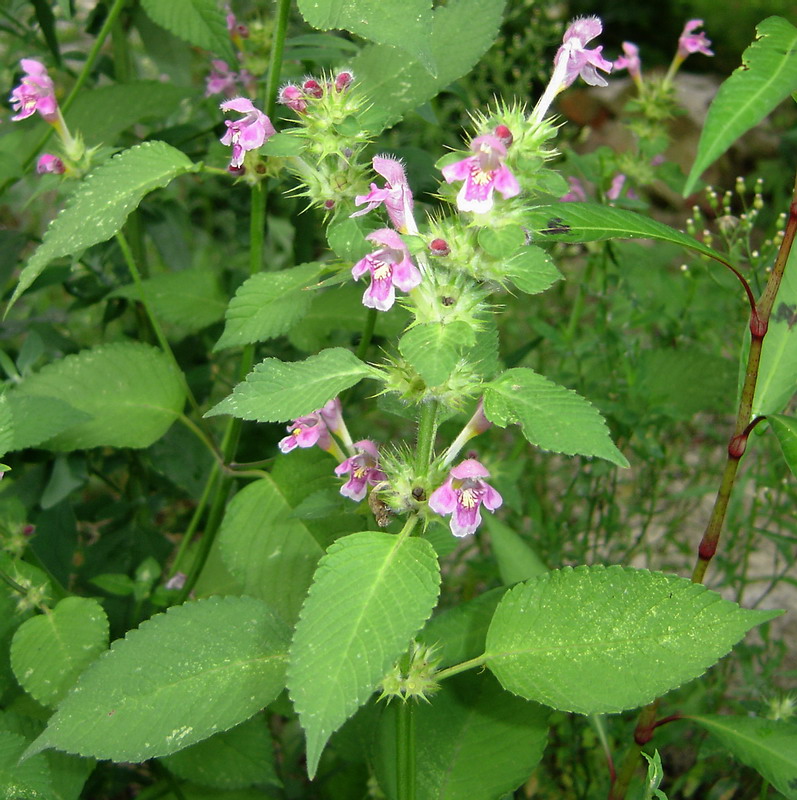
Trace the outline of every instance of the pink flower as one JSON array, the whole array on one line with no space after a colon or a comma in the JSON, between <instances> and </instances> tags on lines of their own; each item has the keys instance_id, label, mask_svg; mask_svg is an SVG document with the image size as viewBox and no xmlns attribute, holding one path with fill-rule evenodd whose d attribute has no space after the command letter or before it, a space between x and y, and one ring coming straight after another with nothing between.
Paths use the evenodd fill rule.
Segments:
<instances>
[{"instance_id":1,"label":"pink flower","mask_svg":"<svg viewBox=\"0 0 797 800\"><path fill-rule=\"evenodd\" d=\"M50 154L43 154L38 158L36 169L38 174L63 174L65 171L65 166L62 160L57 156Z\"/></svg>"},{"instance_id":2,"label":"pink flower","mask_svg":"<svg viewBox=\"0 0 797 800\"><path fill-rule=\"evenodd\" d=\"M415 225L412 219L413 207L413 197L406 176L402 162L392 157L378 155L373 158L373 169L386 180L385 187L379 189L376 184L371 183L369 193L365 195L357 195L354 202L358 205L368 204L365 208L354 212L351 217L363 216L384 202L390 220L395 229L401 232L405 232L409 229L407 223L411 220L410 225L414 229Z\"/></svg>"},{"instance_id":3,"label":"pink flower","mask_svg":"<svg viewBox=\"0 0 797 800\"><path fill-rule=\"evenodd\" d=\"M449 476L443 485L434 491L429 498L429 506L435 512L444 516L451 514L450 529L455 536L462 537L474 533L481 522L480 506L483 504L490 512L502 506L502 497L496 490L482 479L490 476L488 471L477 459L469 458L450 470Z\"/></svg>"},{"instance_id":4,"label":"pink flower","mask_svg":"<svg viewBox=\"0 0 797 800\"><path fill-rule=\"evenodd\" d=\"M597 68L609 73L612 68L612 64L601 56L602 46L591 50L586 49L586 44L602 33L602 24L599 18L594 16L575 19L567 29L563 38L563 43L555 57L554 62L555 68L559 65L562 59L566 60L566 67L565 76L560 89L570 86L576 79L580 75L587 84L594 86L608 86L607 81L597 73Z\"/></svg>"},{"instance_id":5,"label":"pink flower","mask_svg":"<svg viewBox=\"0 0 797 800\"><path fill-rule=\"evenodd\" d=\"M10 101L13 108L17 113L10 119L17 121L27 118L38 111L47 122L54 122L58 117L58 107L54 92L54 85L43 64L33 59L21 59L20 64L25 73L19 85L12 90Z\"/></svg>"},{"instance_id":6,"label":"pink flower","mask_svg":"<svg viewBox=\"0 0 797 800\"><path fill-rule=\"evenodd\" d=\"M352 275L356 280L367 272L371 272L371 283L364 293L362 301L364 306L383 311L389 310L395 302L395 286L407 293L421 283L421 274L411 260L408 249L398 234L391 229L383 228L372 232L365 238L384 246L359 260L352 269Z\"/></svg>"},{"instance_id":7,"label":"pink flower","mask_svg":"<svg viewBox=\"0 0 797 800\"><path fill-rule=\"evenodd\" d=\"M585 202L587 199L586 193L579 179L575 177L571 176L567 178L571 190L559 199L564 202Z\"/></svg>"},{"instance_id":8,"label":"pink flower","mask_svg":"<svg viewBox=\"0 0 797 800\"><path fill-rule=\"evenodd\" d=\"M281 88L278 95L277 102L290 108L298 113L304 113L307 107L307 103L304 91L297 86L292 84L287 84Z\"/></svg>"},{"instance_id":9,"label":"pink flower","mask_svg":"<svg viewBox=\"0 0 797 800\"><path fill-rule=\"evenodd\" d=\"M609 190L607 190L606 195L607 199L612 200L618 199L626 182L626 175L622 173L618 173L612 180Z\"/></svg>"},{"instance_id":10,"label":"pink flower","mask_svg":"<svg viewBox=\"0 0 797 800\"><path fill-rule=\"evenodd\" d=\"M289 435L281 440L278 445L281 452L288 453L297 447L302 448L308 448L317 445L326 451L331 446L330 430L334 432L338 431L342 424L342 418L340 401L336 398L331 400L321 409L315 411L308 415L297 418L287 428Z\"/></svg>"},{"instance_id":11,"label":"pink flower","mask_svg":"<svg viewBox=\"0 0 797 800\"><path fill-rule=\"evenodd\" d=\"M217 59L211 61L212 69L206 80L206 97L216 94L224 94L228 96L234 94L237 90L237 81L238 77L237 73L231 70L225 61Z\"/></svg>"},{"instance_id":12,"label":"pink flower","mask_svg":"<svg viewBox=\"0 0 797 800\"><path fill-rule=\"evenodd\" d=\"M617 58L613 64L613 70L627 69L632 79L638 84L641 80L641 61L639 57L639 48L631 42L623 42L622 47L624 55Z\"/></svg>"},{"instance_id":13,"label":"pink flower","mask_svg":"<svg viewBox=\"0 0 797 800\"><path fill-rule=\"evenodd\" d=\"M457 205L460 210L484 213L493 207L493 189L497 190L507 199L520 194L520 187L517 180L510 170L501 162L506 155L506 148L498 137L487 134L476 138L470 143L475 155L443 167L442 172L448 184L461 179L464 183L457 196Z\"/></svg>"},{"instance_id":14,"label":"pink flower","mask_svg":"<svg viewBox=\"0 0 797 800\"><path fill-rule=\"evenodd\" d=\"M372 486L386 480L386 474L379 469L378 448L371 440L361 440L353 444L358 453L342 462L335 470L336 475L350 474L349 480L339 489L341 494L357 502L361 501L366 495L368 485Z\"/></svg>"},{"instance_id":15,"label":"pink flower","mask_svg":"<svg viewBox=\"0 0 797 800\"><path fill-rule=\"evenodd\" d=\"M683 60L690 54L699 52L708 56L713 56L714 54L710 48L711 42L703 32L692 33L703 25L703 20L699 19L688 20L679 39L678 49L676 58Z\"/></svg>"},{"instance_id":16,"label":"pink flower","mask_svg":"<svg viewBox=\"0 0 797 800\"><path fill-rule=\"evenodd\" d=\"M230 167L236 169L242 166L245 152L258 149L268 138L276 133L275 129L267 116L253 105L250 99L240 97L221 103L220 108L224 111L234 111L246 115L241 119L234 121L225 120L227 131L220 141L223 145L232 145L232 155Z\"/></svg>"}]
</instances>

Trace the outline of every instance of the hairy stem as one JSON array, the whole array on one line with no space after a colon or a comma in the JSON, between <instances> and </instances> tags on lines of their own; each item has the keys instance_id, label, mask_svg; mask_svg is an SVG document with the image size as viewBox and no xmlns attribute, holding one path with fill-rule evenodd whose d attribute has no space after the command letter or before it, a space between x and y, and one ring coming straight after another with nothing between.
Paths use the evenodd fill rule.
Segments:
<instances>
[{"instance_id":1,"label":"hairy stem","mask_svg":"<svg viewBox=\"0 0 797 800\"><path fill-rule=\"evenodd\" d=\"M398 704L397 717L397 755L397 800L416 800L416 755L415 722L414 716L415 704L414 700L408 700Z\"/></svg>"}]
</instances>

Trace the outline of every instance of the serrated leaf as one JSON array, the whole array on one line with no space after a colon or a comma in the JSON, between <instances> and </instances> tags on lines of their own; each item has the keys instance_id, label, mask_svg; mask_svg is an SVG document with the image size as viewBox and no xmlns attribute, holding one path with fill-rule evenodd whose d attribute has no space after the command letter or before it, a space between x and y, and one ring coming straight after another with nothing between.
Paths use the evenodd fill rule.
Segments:
<instances>
[{"instance_id":1,"label":"serrated leaf","mask_svg":"<svg viewBox=\"0 0 797 800\"><path fill-rule=\"evenodd\" d=\"M224 11L216 0L170 0L166 2L159 0L142 0L141 5L151 20L182 40L221 56L232 66L237 60L227 28Z\"/></svg>"},{"instance_id":2,"label":"serrated leaf","mask_svg":"<svg viewBox=\"0 0 797 800\"><path fill-rule=\"evenodd\" d=\"M742 63L721 86L710 106L700 137L697 154L683 191L684 196L691 193L701 174L741 136L765 118L781 102L797 89L797 29L784 18L773 16L762 21L756 28L756 40L742 53Z\"/></svg>"},{"instance_id":3,"label":"serrated leaf","mask_svg":"<svg viewBox=\"0 0 797 800\"><path fill-rule=\"evenodd\" d=\"M54 796L50 769L45 757L41 755L19 764L19 760L27 744L27 740L20 734L0 730L0 798L11 800L50 800Z\"/></svg>"},{"instance_id":4,"label":"serrated leaf","mask_svg":"<svg viewBox=\"0 0 797 800\"><path fill-rule=\"evenodd\" d=\"M463 351L475 343L475 335L471 326L464 321L455 321L447 324L437 323L421 323L411 328L404 334L399 342L399 349L402 354L418 372L428 386L437 386L446 381L459 361Z\"/></svg>"},{"instance_id":5,"label":"serrated leaf","mask_svg":"<svg viewBox=\"0 0 797 800\"><path fill-rule=\"evenodd\" d=\"M613 713L642 705L696 677L727 653L751 628L776 617L783 612L745 610L703 586L680 577L622 567L587 566L557 570L511 589L499 604L486 639L486 663L507 690L560 710L586 714Z\"/></svg>"},{"instance_id":6,"label":"serrated leaf","mask_svg":"<svg viewBox=\"0 0 797 800\"><path fill-rule=\"evenodd\" d=\"M46 706L54 706L60 701L82 672L108 645L108 621L102 606L94 599L79 597L66 597L51 610L26 620L16 631L11 646L11 664L18 682L35 700Z\"/></svg>"},{"instance_id":7,"label":"serrated leaf","mask_svg":"<svg viewBox=\"0 0 797 800\"><path fill-rule=\"evenodd\" d=\"M306 290L317 278L321 268L318 263L310 263L277 272L266 272L253 275L241 285L227 307L225 329L213 350L263 341L284 334L305 315L313 299L313 293Z\"/></svg>"},{"instance_id":8,"label":"serrated leaf","mask_svg":"<svg viewBox=\"0 0 797 800\"><path fill-rule=\"evenodd\" d=\"M145 120L163 119L173 114L183 101L199 94L194 89L154 80L142 80L92 88L91 92L80 92L65 115L68 126L73 131L79 131L88 145L113 144L119 134L129 130L132 126ZM98 107L103 110L102 114L97 113Z\"/></svg>"},{"instance_id":9,"label":"serrated leaf","mask_svg":"<svg viewBox=\"0 0 797 800\"><path fill-rule=\"evenodd\" d=\"M162 759L163 764L172 772L182 779L220 789L240 789L257 784L280 785L274 766L274 757L271 735L265 720L260 715L227 731L216 734L210 738Z\"/></svg>"},{"instance_id":10,"label":"serrated leaf","mask_svg":"<svg viewBox=\"0 0 797 800\"><path fill-rule=\"evenodd\" d=\"M36 446L67 429L90 419L90 414L74 408L63 400L56 397L37 397L11 391L0 397L0 453Z\"/></svg>"},{"instance_id":11,"label":"serrated leaf","mask_svg":"<svg viewBox=\"0 0 797 800\"><path fill-rule=\"evenodd\" d=\"M296 619L318 561L324 553L305 525L298 519L292 517L292 507L271 477L266 476L242 489L227 506L219 535L219 546L225 566L241 585L245 593L264 600L287 621L292 623Z\"/></svg>"},{"instance_id":12,"label":"serrated leaf","mask_svg":"<svg viewBox=\"0 0 797 800\"><path fill-rule=\"evenodd\" d=\"M227 305L227 297L220 287L218 271L207 268L190 268L174 272L165 273L142 281L145 297L155 316L158 320L178 326L186 332L198 331L222 319ZM121 297L136 301L141 301L141 293L137 284L129 284L113 291L108 297Z\"/></svg>"},{"instance_id":13,"label":"serrated leaf","mask_svg":"<svg viewBox=\"0 0 797 800\"><path fill-rule=\"evenodd\" d=\"M301 362L282 362L275 358L268 358L256 366L243 383L238 384L230 395L209 411L205 416L228 414L243 419L261 421L288 421L317 410L344 390L354 385L366 377L376 377L379 373L361 361L349 351L342 348L330 348Z\"/></svg>"},{"instance_id":14,"label":"serrated leaf","mask_svg":"<svg viewBox=\"0 0 797 800\"><path fill-rule=\"evenodd\" d=\"M685 233L638 213L593 203L562 202L551 205L538 206L530 210L524 218L524 224L531 228L536 243L603 241L613 239L649 239L673 243L720 261L726 260L721 254Z\"/></svg>"},{"instance_id":15,"label":"serrated leaf","mask_svg":"<svg viewBox=\"0 0 797 800\"><path fill-rule=\"evenodd\" d=\"M536 246L528 246L521 249L521 251L509 259L504 268L504 273L520 291L530 294L535 294L545 291L557 281L564 277L554 264L552 258L547 252Z\"/></svg>"},{"instance_id":16,"label":"serrated leaf","mask_svg":"<svg viewBox=\"0 0 797 800\"><path fill-rule=\"evenodd\" d=\"M369 45L352 61L352 69L363 89L373 102L373 106L366 116L368 126L375 132L394 124L408 111L433 98L448 85L469 72L494 42L501 24L505 0L454 0L434 10L430 33L431 53L437 68L437 75L432 75L420 61L410 58L403 52L380 45Z\"/></svg>"},{"instance_id":17,"label":"serrated leaf","mask_svg":"<svg viewBox=\"0 0 797 800\"><path fill-rule=\"evenodd\" d=\"M24 266L8 307L9 309L18 298L33 282L53 259L74 254L114 236L122 227L131 211L137 207L145 195L157 188L164 187L179 175L199 169L182 152L162 142L152 141L141 144L122 152L94 169L68 199L66 207L53 219L44 235L42 242Z\"/></svg>"},{"instance_id":18,"label":"serrated leaf","mask_svg":"<svg viewBox=\"0 0 797 800\"><path fill-rule=\"evenodd\" d=\"M426 540L362 531L335 541L321 561L302 611L290 649L289 690L307 738L307 768L311 779L315 774L321 753L330 735L366 701L397 658L406 650L412 637L432 612L439 592L439 569L433 548Z\"/></svg>"},{"instance_id":19,"label":"serrated leaf","mask_svg":"<svg viewBox=\"0 0 797 800\"><path fill-rule=\"evenodd\" d=\"M778 440L786 462L794 476L797 477L797 419L783 415L768 415L767 420L771 426Z\"/></svg>"},{"instance_id":20,"label":"serrated leaf","mask_svg":"<svg viewBox=\"0 0 797 800\"><path fill-rule=\"evenodd\" d=\"M484 412L489 420L503 428L510 423L520 423L524 435L529 442L541 448L570 455L598 456L623 467L629 467L628 462L612 441L606 424L599 412L585 399L573 391L558 385L528 368L509 369L484 387Z\"/></svg>"},{"instance_id":21,"label":"serrated leaf","mask_svg":"<svg viewBox=\"0 0 797 800\"><path fill-rule=\"evenodd\" d=\"M282 691L289 631L261 601L247 597L224 597L190 602L157 615L112 644L111 649L82 674L41 735L26 751L26 758L48 748L104 759L136 762L174 752L242 722L273 700Z\"/></svg>"},{"instance_id":22,"label":"serrated leaf","mask_svg":"<svg viewBox=\"0 0 797 800\"><path fill-rule=\"evenodd\" d=\"M489 673L461 675L446 681L428 703L418 703L413 710L415 732L417 800L493 800L511 795L531 774L541 758L548 736L548 709L506 693ZM398 796L396 785L396 738L398 703L391 703L380 720L376 767L381 786L391 800Z\"/></svg>"},{"instance_id":23,"label":"serrated leaf","mask_svg":"<svg viewBox=\"0 0 797 800\"><path fill-rule=\"evenodd\" d=\"M789 800L797 800L797 726L790 722L768 720L759 718L715 715L688 715L687 719L692 720L706 730L731 752L736 759L755 770L779 792Z\"/></svg>"},{"instance_id":24,"label":"serrated leaf","mask_svg":"<svg viewBox=\"0 0 797 800\"><path fill-rule=\"evenodd\" d=\"M162 436L180 414L185 398L183 384L169 359L160 351L145 344L127 342L104 345L69 356L46 366L38 373L24 379L13 392L21 398L58 398L90 418L62 431L45 442L47 449L63 451L101 446L145 448Z\"/></svg>"}]
</instances>

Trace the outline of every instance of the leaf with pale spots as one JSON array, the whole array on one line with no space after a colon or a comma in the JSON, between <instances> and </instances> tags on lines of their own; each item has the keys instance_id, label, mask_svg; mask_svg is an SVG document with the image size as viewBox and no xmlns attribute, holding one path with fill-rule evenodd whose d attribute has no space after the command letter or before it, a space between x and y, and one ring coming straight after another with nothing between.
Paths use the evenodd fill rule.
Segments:
<instances>
[{"instance_id":1,"label":"leaf with pale spots","mask_svg":"<svg viewBox=\"0 0 797 800\"><path fill-rule=\"evenodd\" d=\"M26 758L49 748L101 759L137 762L175 752L244 721L277 697L283 689L289 630L262 601L247 597L226 597L188 602L151 618L119 640L81 675L77 683L60 705L43 732L26 751Z\"/></svg>"}]
</instances>

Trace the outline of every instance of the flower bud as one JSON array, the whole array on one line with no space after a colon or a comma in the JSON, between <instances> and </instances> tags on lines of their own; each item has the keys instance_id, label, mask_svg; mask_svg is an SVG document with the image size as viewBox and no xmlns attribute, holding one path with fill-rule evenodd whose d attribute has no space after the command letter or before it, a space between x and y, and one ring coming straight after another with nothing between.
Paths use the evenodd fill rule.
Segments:
<instances>
[{"instance_id":1,"label":"flower bud","mask_svg":"<svg viewBox=\"0 0 797 800\"><path fill-rule=\"evenodd\" d=\"M353 74L349 71L341 71L335 78L335 89L339 92L341 92L348 88L352 82L354 78Z\"/></svg>"},{"instance_id":2,"label":"flower bud","mask_svg":"<svg viewBox=\"0 0 797 800\"><path fill-rule=\"evenodd\" d=\"M38 174L63 174L65 171L65 167L63 161L58 157L54 155L45 153L38 158L36 169Z\"/></svg>"},{"instance_id":3,"label":"flower bud","mask_svg":"<svg viewBox=\"0 0 797 800\"><path fill-rule=\"evenodd\" d=\"M281 89L278 96L278 102L290 108L298 113L306 112L307 104L302 91L299 87L292 84L288 84Z\"/></svg>"},{"instance_id":4,"label":"flower bud","mask_svg":"<svg viewBox=\"0 0 797 800\"><path fill-rule=\"evenodd\" d=\"M429 247L431 255L441 257L446 256L451 252L447 242L443 239L437 238L430 242Z\"/></svg>"},{"instance_id":5,"label":"flower bud","mask_svg":"<svg viewBox=\"0 0 797 800\"><path fill-rule=\"evenodd\" d=\"M314 78L310 77L302 83L302 88L306 95L313 98L318 99L322 98L324 93L323 87Z\"/></svg>"},{"instance_id":6,"label":"flower bud","mask_svg":"<svg viewBox=\"0 0 797 800\"><path fill-rule=\"evenodd\" d=\"M505 147L509 147L513 142L513 135L506 125L500 124L494 129L494 134L502 143Z\"/></svg>"}]
</instances>

